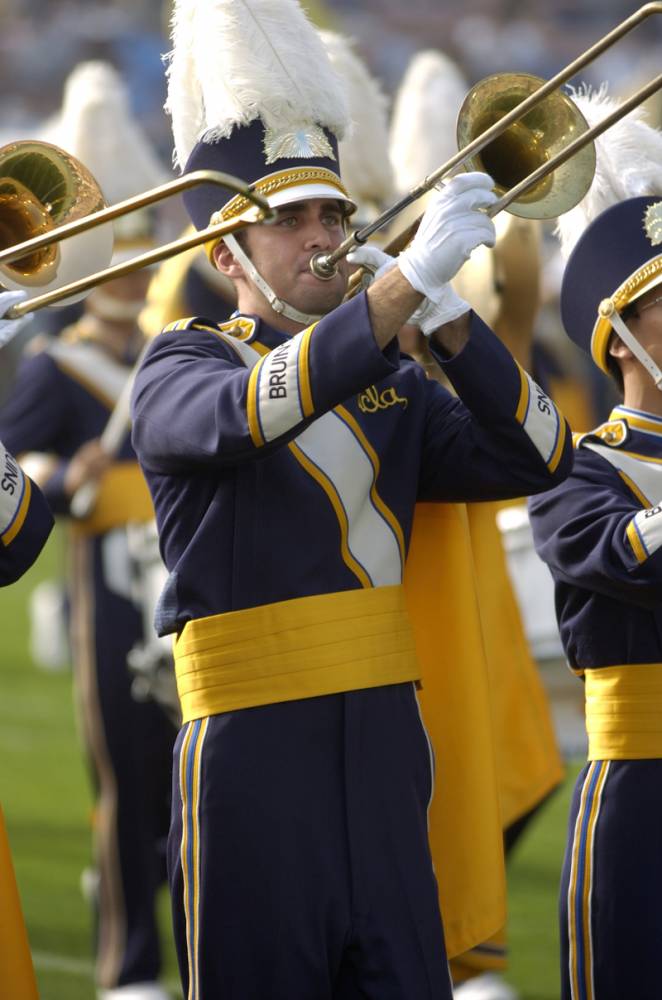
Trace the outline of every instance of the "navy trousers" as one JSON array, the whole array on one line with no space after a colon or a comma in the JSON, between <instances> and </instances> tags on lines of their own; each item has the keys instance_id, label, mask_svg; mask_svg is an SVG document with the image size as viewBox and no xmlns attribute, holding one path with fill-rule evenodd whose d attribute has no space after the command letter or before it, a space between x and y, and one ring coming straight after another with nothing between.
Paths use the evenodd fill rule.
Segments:
<instances>
[{"instance_id":1,"label":"navy trousers","mask_svg":"<svg viewBox=\"0 0 662 1000\"><path fill-rule=\"evenodd\" d=\"M662 942L662 760L637 760L633 761L598 761L587 764L577 779L569 820L568 839L560 893L560 921L562 1000L658 1000L662 994L660 975L660 951Z\"/></svg>"},{"instance_id":2,"label":"navy trousers","mask_svg":"<svg viewBox=\"0 0 662 1000\"><path fill-rule=\"evenodd\" d=\"M176 943L185 996L195 1000L448 1000L452 995L435 880L428 846L427 813L433 780L431 751L419 713L413 684L404 684L230 712L187 724L179 734L175 750L172 821L168 855Z\"/></svg>"}]
</instances>

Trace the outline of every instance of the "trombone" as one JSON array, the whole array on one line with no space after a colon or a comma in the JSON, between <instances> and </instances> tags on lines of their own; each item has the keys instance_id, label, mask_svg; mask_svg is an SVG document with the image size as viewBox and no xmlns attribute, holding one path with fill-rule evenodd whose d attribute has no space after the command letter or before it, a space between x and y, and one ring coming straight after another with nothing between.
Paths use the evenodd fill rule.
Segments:
<instances>
[{"instance_id":1,"label":"trombone","mask_svg":"<svg viewBox=\"0 0 662 1000\"><path fill-rule=\"evenodd\" d=\"M0 150L0 239L21 230L33 235L0 251L1 282L8 287L24 288L40 284L51 285L50 289L9 309L5 316L14 318L64 300L74 301L92 288L254 223L271 221L276 216L265 198L240 179L220 171L198 170L111 206L105 206L96 181L80 162L56 146L46 143L27 141L14 143ZM54 273L71 271L74 263L80 268L81 242L74 243L75 260L57 261L57 244L76 235L80 240L90 239L80 234L99 229L102 235L94 246L86 245L85 252L109 261L112 245L109 223L114 219L142 209L201 184L210 184L235 191L251 202L254 208L240 218L220 222L120 263L64 284L56 278L48 281Z\"/></svg>"},{"instance_id":2,"label":"trombone","mask_svg":"<svg viewBox=\"0 0 662 1000\"><path fill-rule=\"evenodd\" d=\"M590 187L595 169L595 154L592 141L632 110L662 88L661 73L591 129L574 104L562 93L549 96L579 71L650 16L662 13L662 2L652 2L641 7L548 81L524 74L497 74L478 83L466 97L458 117L458 152L374 221L347 237L333 252L316 254L310 262L312 272L320 279L331 279L337 271L337 263L353 249L366 243L370 236L390 223L406 208L434 187L445 176L461 167L485 170L494 177L500 198L486 213L492 217L507 207L514 214L537 219L553 218L568 211L582 199ZM552 197L550 191L551 174L583 150L582 161L573 178L568 171ZM409 241L419 221L385 247L388 252L397 253ZM517 160L539 163L531 173L517 180ZM532 116L548 98L549 107L536 121ZM549 130L554 134L545 148L542 141ZM561 142L571 134L578 134L566 146ZM514 186L506 191L505 181L516 179ZM492 118L493 124L481 130L479 126Z\"/></svg>"}]
</instances>

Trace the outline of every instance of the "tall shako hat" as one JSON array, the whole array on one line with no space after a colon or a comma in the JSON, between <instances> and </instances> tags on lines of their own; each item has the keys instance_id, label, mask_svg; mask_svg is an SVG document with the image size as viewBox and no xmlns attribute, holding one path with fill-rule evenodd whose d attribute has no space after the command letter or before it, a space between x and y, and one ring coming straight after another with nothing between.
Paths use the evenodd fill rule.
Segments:
<instances>
[{"instance_id":1,"label":"tall shako hat","mask_svg":"<svg viewBox=\"0 0 662 1000\"><path fill-rule=\"evenodd\" d=\"M309 198L329 197L346 202L349 208L354 207L341 180L337 146L349 125L344 89L329 60L322 41L296 0L176 0L172 20L173 49L168 58L168 94L166 109L171 116L175 145L174 161L184 173L207 168L233 174L253 184L275 206ZM226 219L242 215L250 206L246 199L217 187L199 186L186 194L183 201L196 228L206 228L214 217Z\"/></svg>"},{"instance_id":2,"label":"tall shako hat","mask_svg":"<svg viewBox=\"0 0 662 1000\"><path fill-rule=\"evenodd\" d=\"M563 256L567 258L561 290L561 314L566 331L571 339L590 354L598 366L608 374L608 343L613 330L626 342L658 383L662 376L650 358L634 338L619 315L625 307L662 281L662 134L645 122L644 112L637 108L596 140L596 173L589 192L578 206L559 218L557 228ZM572 97L591 127L617 106L602 89L596 92L580 91Z\"/></svg>"},{"instance_id":3,"label":"tall shako hat","mask_svg":"<svg viewBox=\"0 0 662 1000\"><path fill-rule=\"evenodd\" d=\"M394 199L394 179L388 151L389 136L388 127L388 99L379 84L356 53L353 41L335 32L323 30L320 35L333 66L345 86L350 118L352 123L351 132L339 143L339 155L342 163L343 179L357 205L357 212L352 224L358 228L374 219L384 207Z\"/></svg>"},{"instance_id":4,"label":"tall shako hat","mask_svg":"<svg viewBox=\"0 0 662 1000\"><path fill-rule=\"evenodd\" d=\"M168 173L159 160L150 142L131 111L128 89L117 71L109 63L94 60L81 63L72 71L65 83L61 110L49 124L44 138L55 143L80 160L92 172L109 204L120 202L168 181ZM145 209L122 216L114 222L115 242L114 261L133 255L140 246L150 246L154 243L155 214Z\"/></svg>"}]
</instances>

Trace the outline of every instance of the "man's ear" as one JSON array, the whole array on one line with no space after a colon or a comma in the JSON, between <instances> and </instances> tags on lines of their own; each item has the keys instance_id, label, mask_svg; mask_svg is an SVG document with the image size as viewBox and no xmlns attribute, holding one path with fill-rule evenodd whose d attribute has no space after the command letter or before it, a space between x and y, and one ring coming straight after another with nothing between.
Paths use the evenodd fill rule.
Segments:
<instances>
[{"instance_id":1,"label":"man's ear","mask_svg":"<svg viewBox=\"0 0 662 1000\"><path fill-rule=\"evenodd\" d=\"M619 336L615 333L610 339L608 346L608 354L613 357L618 359L622 359L626 358L631 359L633 355L630 349Z\"/></svg>"},{"instance_id":2,"label":"man's ear","mask_svg":"<svg viewBox=\"0 0 662 1000\"><path fill-rule=\"evenodd\" d=\"M216 246L213 251L213 260L215 265L219 272L232 279L243 276L243 269L225 242L222 239Z\"/></svg>"}]
</instances>

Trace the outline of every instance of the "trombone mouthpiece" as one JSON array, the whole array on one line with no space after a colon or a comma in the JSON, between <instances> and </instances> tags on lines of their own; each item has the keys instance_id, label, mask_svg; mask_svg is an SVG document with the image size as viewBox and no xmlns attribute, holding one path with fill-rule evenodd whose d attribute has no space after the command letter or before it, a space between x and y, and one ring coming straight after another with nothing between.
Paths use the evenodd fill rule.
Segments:
<instances>
[{"instance_id":1,"label":"trombone mouthpiece","mask_svg":"<svg viewBox=\"0 0 662 1000\"><path fill-rule=\"evenodd\" d=\"M318 278L322 280L331 280L337 273L337 265L330 259L330 255L322 253L317 253L310 259L310 268L313 274Z\"/></svg>"}]
</instances>

